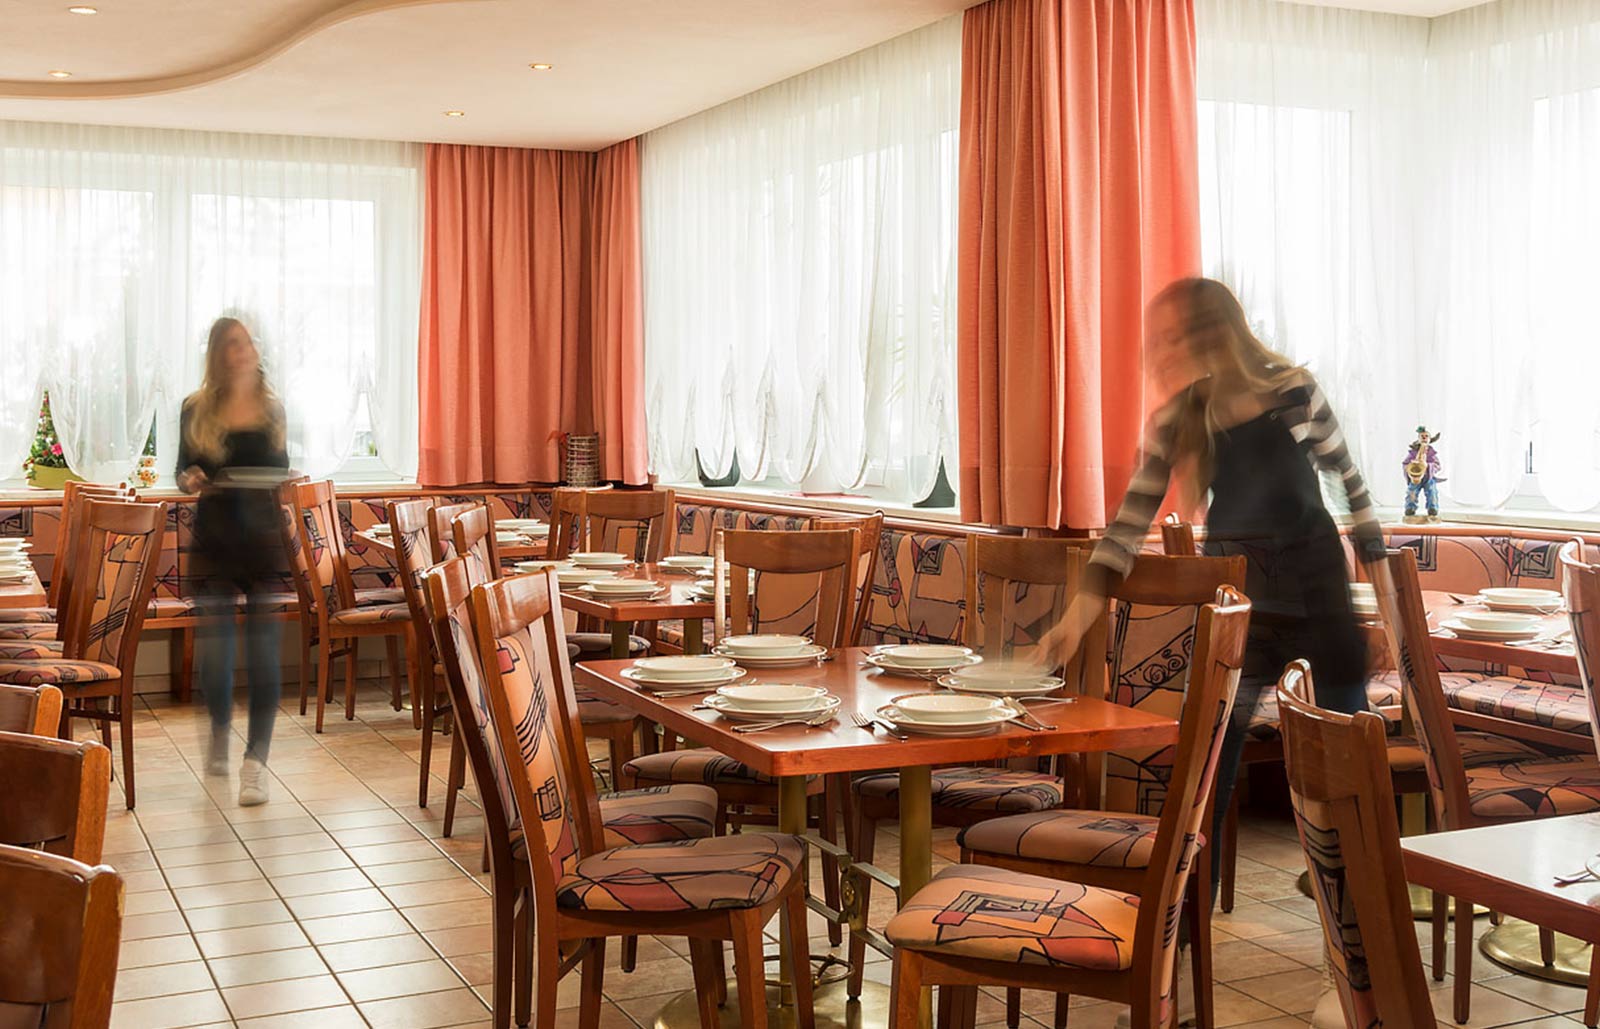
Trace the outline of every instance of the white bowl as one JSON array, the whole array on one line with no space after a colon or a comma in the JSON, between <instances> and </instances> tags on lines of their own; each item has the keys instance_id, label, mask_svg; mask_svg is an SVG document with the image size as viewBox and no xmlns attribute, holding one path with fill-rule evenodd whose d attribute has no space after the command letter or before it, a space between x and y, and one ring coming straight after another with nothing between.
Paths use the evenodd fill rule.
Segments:
<instances>
[{"instance_id":1,"label":"white bowl","mask_svg":"<svg viewBox=\"0 0 1600 1029\"><path fill-rule=\"evenodd\" d=\"M811 639L805 636L776 634L752 634L725 637L718 645L732 654L756 657L771 656L784 656L800 654L812 643Z\"/></svg>"},{"instance_id":2,"label":"white bowl","mask_svg":"<svg viewBox=\"0 0 1600 1029\"><path fill-rule=\"evenodd\" d=\"M969 723L1003 709L1002 701L997 698L955 693L932 693L897 697L894 704L902 712L918 720L930 722L952 722Z\"/></svg>"},{"instance_id":3,"label":"white bowl","mask_svg":"<svg viewBox=\"0 0 1600 1029\"><path fill-rule=\"evenodd\" d=\"M654 593L661 588L660 584L653 581L605 577L592 580L588 585L591 591L598 594L619 594Z\"/></svg>"},{"instance_id":4,"label":"white bowl","mask_svg":"<svg viewBox=\"0 0 1600 1029\"><path fill-rule=\"evenodd\" d=\"M633 667L640 670L652 679L694 681L717 677L736 666L731 659L705 656L672 655L642 658L634 662Z\"/></svg>"},{"instance_id":5,"label":"white bowl","mask_svg":"<svg viewBox=\"0 0 1600 1029\"><path fill-rule=\"evenodd\" d=\"M543 522L537 519L527 518L509 518L505 519L496 519L495 526L500 529L517 530L522 530L536 528L542 526Z\"/></svg>"},{"instance_id":6,"label":"white bowl","mask_svg":"<svg viewBox=\"0 0 1600 1029\"><path fill-rule=\"evenodd\" d=\"M717 692L735 706L749 710L785 710L792 709L826 695L827 691L822 687L791 684L744 684L720 687Z\"/></svg>"},{"instance_id":7,"label":"white bowl","mask_svg":"<svg viewBox=\"0 0 1600 1029\"><path fill-rule=\"evenodd\" d=\"M1559 592L1551 590L1523 588L1487 588L1479 591L1479 596L1487 602L1507 605L1526 606L1559 606L1562 602L1562 596Z\"/></svg>"},{"instance_id":8,"label":"white bowl","mask_svg":"<svg viewBox=\"0 0 1600 1029\"><path fill-rule=\"evenodd\" d=\"M681 569L710 569L714 563L714 557L699 555L674 555L662 559L659 563L662 567Z\"/></svg>"},{"instance_id":9,"label":"white bowl","mask_svg":"<svg viewBox=\"0 0 1600 1029\"><path fill-rule=\"evenodd\" d=\"M0 539L0 552L18 551L30 548L32 546L31 542L26 539L19 537L5 537Z\"/></svg>"},{"instance_id":10,"label":"white bowl","mask_svg":"<svg viewBox=\"0 0 1600 1029\"><path fill-rule=\"evenodd\" d=\"M550 568L563 569L567 566L565 562L554 560L529 560L515 562L514 571L525 574L545 571Z\"/></svg>"},{"instance_id":11,"label":"white bowl","mask_svg":"<svg viewBox=\"0 0 1600 1029\"><path fill-rule=\"evenodd\" d=\"M559 583L564 586L573 586L586 584L604 578L612 578L609 572L599 569L560 567L557 572Z\"/></svg>"},{"instance_id":12,"label":"white bowl","mask_svg":"<svg viewBox=\"0 0 1600 1029\"><path fill-rule=\"evenodd\" d=\"M950 667L964 662L972 653L971 648L949 645L919 645L913 644L882 647L876 652L879 656L906 667L937 668Z\"/></svg>"},{"instance_id":13,"label":"white bowl","mask_svg":"<svg viewBox=\"0 0 1600 1029\"><path fill-rule=\"evenodd\" d=\"M1496 632L1511 632L1532 631L1542 622L1539 616L1498 612L1474 613L1462 612L1455 617L1460 623L1474 630Z\"/></svg>"},{"instance_id":14,"label":"white bowl","mask_svg":"<svg viewBox=\"0 0 1600 1029\"><path fill-rule=\"evenodd\" d=\"M602 552L574 552L569 556L572 563L581 567L618 567L630 563L628 557L622 553Z\"/></svg>"}]
</instances>

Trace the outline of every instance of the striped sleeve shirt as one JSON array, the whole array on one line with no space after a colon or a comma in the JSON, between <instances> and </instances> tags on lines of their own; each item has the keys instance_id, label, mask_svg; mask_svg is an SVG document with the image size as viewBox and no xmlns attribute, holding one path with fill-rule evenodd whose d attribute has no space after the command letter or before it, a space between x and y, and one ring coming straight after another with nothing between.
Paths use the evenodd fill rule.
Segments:
<instances>
[{"instance_id":1,"label":"striped sleeve shirt","mask_svg":"<svg viewBox=\"0 0 1600 1029\"><path fill-rule=\"evenodd\" d=\"M1382 533L1365 482L1351 457L1340 426L1320 386L1307 372L1301 383L1284 387L1272 409L1317 468L1335 473L1340 478L1348 500L1357 552L1363 562L1371 563L1384 557ZM1139 465L1116 516L1093 552L1090 563L1119 578L1125 576L1131 569L1169 488L1172 473L1173 443L1178 413L1188 398L1182 394L1156 412L1146 430Z\"/></svg>"}]
</instances>

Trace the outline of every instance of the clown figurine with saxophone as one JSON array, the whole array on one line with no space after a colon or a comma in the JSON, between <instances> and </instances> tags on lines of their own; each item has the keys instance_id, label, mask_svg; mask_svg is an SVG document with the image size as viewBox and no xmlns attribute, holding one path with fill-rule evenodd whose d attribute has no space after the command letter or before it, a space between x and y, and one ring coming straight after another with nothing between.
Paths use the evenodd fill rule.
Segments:
<instances>
[{"instance_id":1,"label":"clown figurine with saxophone","mask_svg":"<svg viewBox=\"0 0 1600 1029\"><path fill-rule=\"evenodd\" d=\"M1416 440L1411 444L1403 461L1407 482L1404 521L1408 523L1438 522L1438 482L1443 481L1440 459L1432 444L1440 439L1441 433L1430 434L1426 427L1418 426ZM1419 493L1425 498L1427 517L1417 515Z\"/></svg>"}]
</instances>

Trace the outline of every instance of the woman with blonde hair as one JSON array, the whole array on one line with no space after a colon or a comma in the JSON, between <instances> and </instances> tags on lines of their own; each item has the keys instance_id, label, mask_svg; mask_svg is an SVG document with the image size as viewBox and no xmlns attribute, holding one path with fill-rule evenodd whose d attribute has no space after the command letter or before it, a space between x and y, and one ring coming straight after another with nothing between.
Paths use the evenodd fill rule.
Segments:
<instances>
[{"instance_id":1,"label":"woman with blonde hair","mask_svg":"<svg viewBox=\"0 0 1600 1029\"><path fill-rule=\"evenodd\" d=\"M265 804L269 793L266 766L281 689L279 626L264 607L265 594L280 589L287 566L282 546L277 488L288 471L284 409L268 384L254 341L244 324L231 316L215 320L208 335L203 383L182 405L177 483L184 492L198 493L189 556L189 573L201 583L200 675L213 726L206 760L207 775L227 776L233 687L236 597L244 595L246 663L249 675L249 736L240 775L240 805Z\"/></svg>"}]
</instances>

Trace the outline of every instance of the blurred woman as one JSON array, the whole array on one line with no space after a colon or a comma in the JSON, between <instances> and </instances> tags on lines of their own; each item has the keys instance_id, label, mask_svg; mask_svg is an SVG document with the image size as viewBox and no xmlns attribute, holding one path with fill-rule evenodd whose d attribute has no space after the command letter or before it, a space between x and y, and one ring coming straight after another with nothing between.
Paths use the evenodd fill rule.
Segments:
<instances>
[{"instance_id":1,"label":"blurred woman","mask_svg":"<svg viewBox=\"0 0 1600 1029\"><path fill-rule=\"evenodd\" d=\"M240 805L265 804L269 793L266 766L281 690L279 624L263 607L264 594L281 588L287 565L282 545L277 487L288 471L284 408L269 386L250 332L238 319L223 316L213 323L208 338L203 383L182 405L177 483L183 491L197 494L189 568L201 585L200 675L212 722L206 765L207 775L228 775L237 596L245 596L245 644L249 683L248 739L240 775Z\"/></svg>"}]
</instances>

